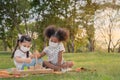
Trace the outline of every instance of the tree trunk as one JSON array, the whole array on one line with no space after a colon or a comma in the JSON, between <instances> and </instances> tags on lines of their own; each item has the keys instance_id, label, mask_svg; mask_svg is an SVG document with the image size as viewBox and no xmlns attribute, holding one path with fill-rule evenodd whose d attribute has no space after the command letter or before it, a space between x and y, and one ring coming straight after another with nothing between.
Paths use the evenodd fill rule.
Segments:
<instances>
[{"instance_id":1,"label":"tree trunk","mask_svg":"<svg viewBox=\"0 0 120 80\"><path fill-rule=\"evenodd\" d=\"M27 24L27 19L25 9L23 12L23 17L25 28L27 34L29 34L29 30Z\"/></svg>"},{"instance_id":2,"label":"tree trunk","mask_svg":"<svg viewBox=\"0 0 120 80\"><path fill-rule=\"evenodd\" d=\"M74 41L72 41L71 45L72 49L72 53L74 53Z\"/></svg>"},{"instance_id":3,"label":"tree trunk","mask_svg":"<svg viewBox=\"0 0 120 80\"><path fill-rule=\"evenodd\" d=\"M120 53L120 46L119 44L118 53Z\"/></svg>"},{"instance_id":4,"label":"tree trunk","mask_svg":"<svg viewBox=\"0 0 120 80\"><path fill-rule=\"evenodd\" d=\"M67 49L68 53L72 52L70 50L70 43L67 43Z\"/></svg>"},{"instance_id":5,"label":"tree trunk","mask_svg":"<svg viewBox=\"0 0 120 80\"><path fill-rule=\"evenodd\" d=\"M5 39L3 39L3 43L4 51L7 51L7 45Z\"/></svg>"},{"instance_id":6,"label":"tree trunk","mask_svg":"<svg viewBox=\"0 0 120 80\"><path fill-rule=\"evenodd\" d=\"M72 51L70 52L74 53L74 36L72 36L71 39L72 43L71 41L71 47Z\"/></svg>"},{"instance_id":7,"label":"tree trunk","mask_svg":"<svg viewBox=\"0 0 120 80\"><path fill-rule=\"evenodd\" d=\"M110 53L111 48L110 47L110 43L109 41L108 48L108 53Z\"/></svg>"},{"instance_id":8,"label":"tree trunk","mask_svg":"<svg viewBox=\"0 0 120 80\"><path fill-rule=\"evenodd\" d=\"M91 53L92 52L94 51L94 40L90 39L89 38L89 42L88 49Z\"/></svg>"},{"instance_id":9,"label":"tree trunk","mask_svg":"<svg viewBox=\"0 0 120 80\"><path fill-rule=\"evenodd\" d=\"M44 38L44 43L43 47L44 49L47 45L47 40L48 39Z\"/></svg>"}]
</instances>

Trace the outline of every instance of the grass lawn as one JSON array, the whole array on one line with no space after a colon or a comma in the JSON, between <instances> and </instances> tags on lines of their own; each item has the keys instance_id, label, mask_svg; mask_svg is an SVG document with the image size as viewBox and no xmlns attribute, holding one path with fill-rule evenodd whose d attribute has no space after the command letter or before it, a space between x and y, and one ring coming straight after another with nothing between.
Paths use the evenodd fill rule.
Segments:
<instances>
[{"instance_id":1,"label":"grass lawn","mask_svg":"<svg viewBox=\"0 0 120 80\"><path fill-rule=\"evenodd\" d=\"M62 74L45 74L33 75L29 75L29 76L24 78L20 78L14 79L15 78L7 79L0 79L1 80L120 80L120 54L116 53L110 53L112 54L106 53L100 53L97 52L93 53L78 53L70 54L72 53L67 54L69 53L64 54L64 58L67 60L73 60L74 62L75 63L73 68L76 69L74 68L82 67L90 69L96 69L96 71L94 72L87 71L79 72L69 72ZM0 69L11 68L11 67L15 67L13 63L13 61L10 57L9 53L7 53L1 54L0 52Z\"/></svg>"}]
</instances>

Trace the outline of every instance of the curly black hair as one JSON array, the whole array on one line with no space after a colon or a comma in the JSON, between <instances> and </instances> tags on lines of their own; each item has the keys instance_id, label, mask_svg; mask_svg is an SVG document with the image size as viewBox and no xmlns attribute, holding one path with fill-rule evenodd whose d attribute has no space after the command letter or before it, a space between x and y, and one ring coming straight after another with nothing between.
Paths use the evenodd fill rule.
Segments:
<instances>
[{"instance_id":1,"label":"curly black hair","mask_svg":"<svg viewBox=\"0 0 120 80\"><path fill-rule=\"evenodd\" d=\"M51 25L49 26L44 30L44 34L48 39L55 34L56 30L55 25Z\"/></svg>"},{"instance_id":2,"label":"curly black hair","mask_svg":"<svg viewBox=\"0 0 120 80\"><path fill-rule=\"evenodd\" d=\"M57 37L59 41L66 41L68 39L69 35L69 31L68 30L64 28L60 28L56 29L54 25L50 25L52 26L49 26L45 29L44 34L48 39L52 36L53 36Z\"/></svg>"},{"instance_id":3,"label":"curly black hair","mask_svg":"<svg viewBox=\"0 0 120 80\"><path fill-rule=\"evenodd\" d=\"M67 29L63 28L58 28L55 35L58 39L60 41L66 41L68 39L69 35L69 31Z\"/></svg>"}]
</instances>

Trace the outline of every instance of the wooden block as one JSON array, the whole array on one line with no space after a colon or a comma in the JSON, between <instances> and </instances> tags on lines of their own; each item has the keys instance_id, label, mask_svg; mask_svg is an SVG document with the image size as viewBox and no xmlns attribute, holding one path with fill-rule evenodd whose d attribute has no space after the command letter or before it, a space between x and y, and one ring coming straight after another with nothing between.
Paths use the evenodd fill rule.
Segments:
<instances>
[{"instance_id":1,"label":"wooden block","mask_svg":"<svg viewBox=\"0 0 120 80\"><path fill-rule=\"evenodd\" d=\"M36 64L35 67L35 69L42 69L42 66L38 64Z\"/></svg>"},{"instance_id":2,"label":"wooden block","mask_svg":"<svg viewBox=\"0 0 120 80\"><path fill-rule=\"evenodd\" d=\"M30 66L29 69L30 70L34 70L36 68L34 66Z\"/></svg>"}]
</instances>

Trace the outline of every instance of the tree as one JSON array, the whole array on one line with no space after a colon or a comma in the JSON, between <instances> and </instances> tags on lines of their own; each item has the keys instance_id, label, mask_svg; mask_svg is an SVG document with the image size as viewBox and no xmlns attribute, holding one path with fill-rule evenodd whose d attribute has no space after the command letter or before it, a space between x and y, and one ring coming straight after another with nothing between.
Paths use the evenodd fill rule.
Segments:
<instances>
[{"instance_id":1,"label":"tree","mask_svg":"<svg viewBox=\"0 0 120 80\"><path fill-rule=\"evenodd\" d=\"M70 44L70 46L72 49L71 53L72 52L74 52L74 42L75 36L74 38L76 30L78 27L75 23L76 6L75 6L77 1L76 0L74 1L66 0L63 1L61 0L60 1L58 0L47 1L43 0L44 1L40 0L42 1L37 0L33 0L33 2L31 2L34 8L33 12L36 12L38 16L38 18L35 20L37 20L37 24L35 25L39 24L38 29L39 34L43 33L44 28L49 25L52 24L69 29L70 33L70 39L68 44ZM70 5L72 5L72 7L75 7L71 10L69 9ZM46 43L46 39L45 38L41 38L44 40L42 41ZM42 17L40 19L39 15L40 16ZM68 51L70 52L70 48Z\"/></svg>"},{"instance_id":2,"label":"tree","mask_svg":"<svg viewBox=\"0 0 120 80\"><path fill-rule=\"evenodd\" d=\"M1 28L0 26L1 30L1 39L3 42L4 49L6 52L7 49L8 41L7 41L9 34L7 34L9 30L12 30L14 28L10 25L12 22L12 21L9 16L9 12L11 9L12 4L10 3L13 1L5 1L1 0L0 3L1 7L0 8L1 9L0 12L1 16L0 17L1 22L0 20L1 24L0 22ZM13 3L13 5L14 5L14 4ZM11 10L11 12L12 12L12 11ZM11 32L12 34L12 31Z\"/></svg>"},{"instance_id":3,"label":"tree","mask_svg":"<svg viewBox=\"0 0 120 80\"><path fill-rule=\"evenodd\" d=\"M77 34L75 36L75 52L81 52L86 51L86 47L88 40L87 42L87 38L86 31L84 29L80 28L78 28Z\"/></svg>"},{"instance_id":4,"label":"tree","mask_svg":"<svg viewBox=\"0 0 120 80\"><path fill-rule=\"evenodd\" d=\"M27 5L26 6L28 5L24 3L27 3L28 1L13 0L8 1L10 0L3 1L5 0L1 0L0 3L1 6L0 7L1 10L0 11L1 16L0 17L1 21L0 26L1 24L1 30L2 28L1 33L1 40L3 41L5 50L6 51L8 46L12 51L14 45L16 44L14 43L17 35L17 33L23 33L24 30L21 30L21 28L19 26L22 21L22 18L24 18L22 13L24 12L23 9L26 10L28 9L23 5Z\"/></svg>"},{"instance_id":5,"label":"tree","mask_svg":"<svg viewBox=\"0 0 120 80\"><path fill-rule=\"evenodd\" d=\"M94 51L94 46L95 48L94 44L95 46L94 42L95 44L95 38L94 33L95 35L94 21L95 13L98 8L99 4L98 4L94 2L91 1L93 0L84 0L86 1L81 1L80 11L81 9L79 16L80 25L84 28L85 28L87 36L88 42L88 50L90 51Z\"/></svg>"},{"instance_id":6,"label":"tree","mask_svg":"<svg viewBox=\"0 0 120 80\"><path fill-rule=\"evenodd\" d=\"M67 43L66 45L67 47L68 52L70 52L74 53L75 51L75 36L77 33L78 28L79 30L78 26L79 28L79 22L78 24L77 19L78 15L76 15L80 13L77 12L79 8L78 9L78 5L79 1L75 0L71 1L72 0L66 0L61 2L61 7L59 9L60 11L58 15L62 21L60 22L63 24L59 24L59 25L64 27L68 29L70 32L70 38Z\"/></svg>"},{"instance_id":7,"label":"tree","mask_svg":"<svg viewBox=\"0 0 120 80\"><path fill-rule=\"evenodd\" d=\"M100 10L100 12L101 14L97 14L99 15L103 14L103 16L99 17L96 17L100 20L98 20L100 22L97 22L97 21L96 19L96 23L98 29L97 30L99 29L101 34L102 34L103 37L107 46L108 50L108 52L114 52L115 48L118 47L120 40L120 39L119 37L117 41L113 40L115 39L114 35L115 31L119 29L120 30L119 26L118 28L119 24L116 24L119 22L120 14L119 16L119 11L116 10L118 9L110 8L106 8L106 10L104 10L104 14L102 13L101 12ZM105 17L104 18L104 19L101 18Z\"/></svg>"}]
</instances>

